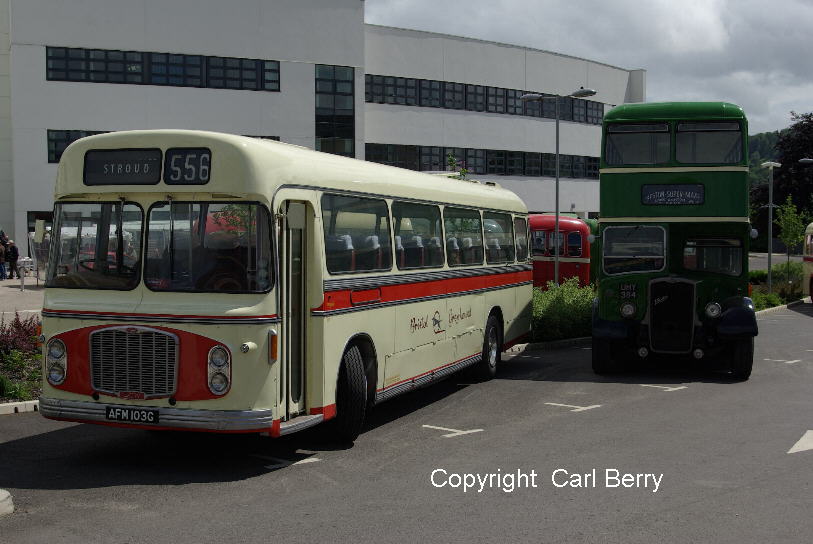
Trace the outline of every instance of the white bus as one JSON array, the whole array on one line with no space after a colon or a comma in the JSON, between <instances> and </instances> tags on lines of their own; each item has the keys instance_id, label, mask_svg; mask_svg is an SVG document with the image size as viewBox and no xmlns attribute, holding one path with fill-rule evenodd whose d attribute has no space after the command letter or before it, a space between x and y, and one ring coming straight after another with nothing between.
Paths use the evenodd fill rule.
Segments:
<instances>
[{"instance_id":1,"label":"white bus","mask_svg":"<svg viewBox=\"0 0 813 544\"><path fill-rule=\"evenodd\" d=\"M53 237L43 309L44 387L39 410L47 418L140 428L287 434L331 419L340 439L355 439L372 405L469 366L482 379L493 377L503 349L525 337L530 328L532 271L528 253L527 209L516 195L497 186L438 177L317 152L277 142L199 131L159 130L110 133L77 140L61 156L56 185Z\"/></svg>"},{"instance_id":2,"label":"white bus","mask_svg":"<svg viewBox=\"0 0 813 544\"><path fill-rule=\"evenodd\" d=\"M813 296L813 223L810 223L807 227L805 232L803 244L803 274L802 287L803 291L806 296Z\"/></svg>"}]
</instances>

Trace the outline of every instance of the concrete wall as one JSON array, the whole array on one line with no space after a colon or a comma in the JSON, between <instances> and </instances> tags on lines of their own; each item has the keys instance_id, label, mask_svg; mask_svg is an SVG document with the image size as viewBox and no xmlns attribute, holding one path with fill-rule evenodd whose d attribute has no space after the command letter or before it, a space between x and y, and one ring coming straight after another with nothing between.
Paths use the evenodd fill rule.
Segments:
<instances>
[{"instance_id":1,"label":"concrete wall","mask_svg":"<svg viewBox=\"0 0 813 544\"><path fill-rule=\"evenodd\" d=\"M315 64L332 64L356 67L356 148L361 158L364 151L364 56L363 3L358 0L230 0L61 0L11 0L12 28L11 47L11 107L14 113L10 128L13 143L14 166L14 227L0 215L0 224L19 238L26 230L26 211L49 211L57 165L47 163L47 130L117 130L163 128L201 129L252 135L280 136L283 141L313 148L315 140ZM46 81L46 49L47 45L258 58L280 61L280 92L274 92ZM3 54L0 48L0 139L4 125L3 116ZM2 191L3 150L0 150L0 214L7 191Z\"/></svg>"},{"instance_id":2,"label":"concrete wall","mask_svg":"<svg viewBox=\"0 0 813 544\"><path fill-rule=\"evenodd\" d=\"M12 172L12 145L11 112L10 59L10 13L8 0L0 0L0 227L9 235L13 235L13 212L14 184Z\"/></svg>"}]
</instances>

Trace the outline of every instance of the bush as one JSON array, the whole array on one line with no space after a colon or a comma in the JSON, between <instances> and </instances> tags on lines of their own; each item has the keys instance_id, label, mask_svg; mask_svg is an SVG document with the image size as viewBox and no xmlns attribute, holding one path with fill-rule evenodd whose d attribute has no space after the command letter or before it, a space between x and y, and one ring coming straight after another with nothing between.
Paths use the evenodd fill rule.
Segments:
<instances>
[{"instance_id":1,"label":"bush","mask_svg":"<svg viewBox=\"0 0 813 544\"><path fill-rule=\"evenodd\" d=\"M751 297L754 303L755 309L757 311L776 306L782 305L784 301L780 297L777 293L766 293L758 290L754 290Z\"/></svg>"},{"instance_id":2,"label":"bush","mask_svg":"<svg viewBox=\"0 0 813 544\"><path fill-rule=\"evenodd\" d=\"M762 284L767 282L767 270L749 270L749 279L750 283L755 284Z\"/></svg>"},{"instance_id":3,"label":"bush","mask_svg":"<svg viewBox=\"0 0 813 544\"><path fill-rule=\"evenodd\" d=\"M33 316L26 319L20 319L19 315L15 315L14 319L8 324L0 320L0 401L7 400L19 401L32 400L38 397L41 390L41 370L40 363L41 357L37 339L40 324L37 318Z\"/></svg>"},{"instance_id":4,"label":"bush","mask_svg":"<svg viewBox=\"0 0 813 544\"><path fill-rule=\"evenodd\" d=\"M596 293L593 286L579 287L579 279L574 277L566 280L560 286L556 286L553 282L549 282L546 291L535 288L533 294L533 308L532 335L533 341L548 341L569 338L591 336L592 303Z\"/></svg>"}]
</instances>

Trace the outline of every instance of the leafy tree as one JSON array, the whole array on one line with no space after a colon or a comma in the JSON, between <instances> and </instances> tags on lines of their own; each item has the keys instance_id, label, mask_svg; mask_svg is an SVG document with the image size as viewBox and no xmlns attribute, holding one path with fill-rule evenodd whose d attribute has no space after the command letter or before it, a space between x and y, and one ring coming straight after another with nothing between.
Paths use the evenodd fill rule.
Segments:
<instances>
[{"instance_id":1,"label":"leafy tree","mask_svg":"<svg viewBox=\"0 0 813 544\"><path fill-rule=\"evenodd\" d=\"M807 220L806 213L798 211L790 195L788 195L784 203L776 208L776 218L774 222L781 230L779 236L780 240L786 245L787 258L788 264L790 261L790 251L803 241Z\"/></svg>"}]
</instances>

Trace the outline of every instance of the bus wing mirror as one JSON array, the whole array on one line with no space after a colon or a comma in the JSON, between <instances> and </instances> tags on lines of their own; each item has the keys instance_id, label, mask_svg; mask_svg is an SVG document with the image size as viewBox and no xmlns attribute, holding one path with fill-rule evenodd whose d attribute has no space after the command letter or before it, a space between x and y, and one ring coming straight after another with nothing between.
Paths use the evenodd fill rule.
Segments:
<instances>
[{"instance_id":1,"label":"bus wing mirror","mask_svg":"<svg viewBox=\"0 0 813 544\"><path fill-rule=\"evenodd\" d=\"M592 233L588 235L587 239L588 243L592 244L595 242L596 238L596 236Z\"/></svg>"},{"instance_id":2,"label":"bus wing mirror","mask_svg":"<svg viewBox=\"0 0 813 544\"><path fill-rule=\"evenodd\" d=\"M750 232L750 238L752 239L756 239L758 236L758 230L754 228L752 228Z\"/></svg>"}]
</instances>

